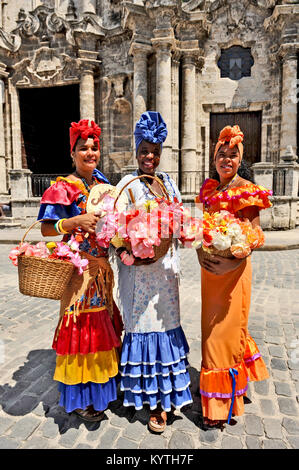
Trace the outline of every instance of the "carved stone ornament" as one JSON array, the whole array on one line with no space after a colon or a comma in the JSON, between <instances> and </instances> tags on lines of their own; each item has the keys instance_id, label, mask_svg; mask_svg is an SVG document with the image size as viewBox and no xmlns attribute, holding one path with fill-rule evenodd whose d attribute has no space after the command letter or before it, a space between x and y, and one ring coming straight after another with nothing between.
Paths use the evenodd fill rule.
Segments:
<instances>
[{"instance_id":1,"label":"carved stone ornament","mask_svg":"<svg viewBox=\"0 0 299 470\"><path fill-rule=\"evenodd\" d=\"M83 17L82 19L73 21L71 22L73 31L78 31L95 34L95 35L100 36L105 36L105 31L104 29L99 22L98 19L97 15L92 13L86 13Z\"/></svg>"},{"instance_id":2,"label":"carved stone ornament","mask_svg":"<svg viewBox=\"0 0 299 470\"><path fill-rule=\"evenodd\" d=\"M17 52L19 49L21 45L21 38L17 35L11 34L7 32L0 28L0 48L13 52Z\"/></svg>"},{"instance_id":3,"label":"carved stone ornament","mask_svg":"<svg viewBox=\"0 0 299 470\"><path fill-rule=\"evenodd\" d=\"M207 12L209 15L209 20L213 21L217 15L218 10L220 10L219 14L223 15L225 10L227 17L227 29L228 33L233 32L238 29L245 29L249 31L254 31L256 28L256 16L254 19L249 13L251 5L260 12L262 10L267 11L267 7L265 6L263 2L256 0L245 0L242 2L230 2L227 0L213 0L208 3L207 8ZM261 18L262 21L262 15Z\"/></svg>"},{"instance_id":4,"label":"carved stone ornament","mask_svg":"<svg viewBox=\"0 0 299 470\"><path fill-rule=\"evenodd\" d=\"M37 36L42 40L48 40L50 35L57 33L63 33L70 29L69 23L65 20L56 14L53 8L49 8L45 6L39 6L34 11L27 13L22 9L20 10L17 22L18 26L12 33L17 34L21 37L26 38L33 36Z\"/></svg>"},{"instance_id":5,"label":"carved stone ornament","mask_svg":"<svg viewBox=\"0 0 299 470\"><path fill-rule=\"evenodd\" d=\"M78 81L80 77L80 68L78 60L72 58L66 54L59 54L52 49L46 47L42 47L36 51L33 59L26 58L13 66L15 71L12 78L12 82L17 86L23 86L46 85L53 86L54 84Z\"/></svg>"}]
</instances>

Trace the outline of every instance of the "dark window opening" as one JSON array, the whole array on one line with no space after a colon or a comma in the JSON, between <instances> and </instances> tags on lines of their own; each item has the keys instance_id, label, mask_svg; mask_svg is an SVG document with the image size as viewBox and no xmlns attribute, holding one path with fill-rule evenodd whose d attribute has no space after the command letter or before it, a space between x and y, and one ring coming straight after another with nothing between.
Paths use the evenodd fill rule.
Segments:
<instances>
[{"instance_id":1,"label":"dark window opening","mask_svg":"<svg viewBox=\"0 0 299 470\"><path fill-rule=\"evenodd\" d=\"M254 64L254 60L251 54L251 48L244 48L240 46L233 46L228 49L222 49L220 58L218 61L218 66L221 71L221 78L227 77L233 80L238 80L243 77L247 77L251 76L251 68Z\"/></svg>"}]
</instances>

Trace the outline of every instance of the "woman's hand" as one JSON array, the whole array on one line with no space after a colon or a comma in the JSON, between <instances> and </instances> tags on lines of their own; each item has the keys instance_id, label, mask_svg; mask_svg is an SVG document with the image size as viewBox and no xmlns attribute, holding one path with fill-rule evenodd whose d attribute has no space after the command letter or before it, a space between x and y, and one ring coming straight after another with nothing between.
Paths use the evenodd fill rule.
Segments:
<instances>
[{"instance_id":1,"label":"woman's hand","mask_svg":"<svg viewBox=\"0 0 299 470\"><path fill-rule=\"evenodd\" d=\"M68 231L72 231L75 228L81 227L83 230L91 234L95 233L95 231L96 225L100 218L101 217L94 212L90 212L92 213L88 213L76 216L70 219L65 220L63 223L63 229ZM75 226L72 226L74 222L75 222ZM77 220L72 220L75 219Z\"/></svg>"},{"instance_id":2,"label":"woman's hand","mask_svg":"<svg viewBox=\"0 0 299 470\"><path fill-rule=\"evenodd\" d=\"M198 249L197 252L199 262L202 267L213 274L218 275L225 274L238 268L244 261L244 259L230 258L225 258L217 255L213 255L213 259L208 259L204 257L204 253L202 249Z\"/></svg>"}]
</instances>

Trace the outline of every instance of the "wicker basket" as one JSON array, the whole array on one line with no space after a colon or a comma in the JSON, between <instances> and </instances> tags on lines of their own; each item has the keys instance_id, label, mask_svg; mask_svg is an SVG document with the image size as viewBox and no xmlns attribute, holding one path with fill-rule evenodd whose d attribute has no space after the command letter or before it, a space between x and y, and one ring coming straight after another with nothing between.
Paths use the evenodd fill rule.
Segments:
<instances>
[{"instance_id":1,"label":"wicker basket","mask_svg":"<svg viewBox=\"0 0 299 470\"><path fill-rule=\"evenodd\" d=\"M56 259L41 258L33 256L20 255L18 258L18 266L19 290L22 294L30 296L57 300L61 300L66 287L69 282L75 268L73 264L67 261ZM26 232L21 240L21 244L23 243L28 232L38 223L43 220L34 223Z\"/></svg>"},{"instance_id":2,"label":"wicker basket","mask_svg":"<svg viewBox=\"0 0 299 470\"><path fill-rule=\"evenodd\" d=\"M165 238L161 238L161 242L159 246L153 246L154 251L155 255L150 259L157 260L165 255L169 249L172 243L172 235L168 236L170 237ZM144 175L146 174L135 177L131 180L125 185L123 187L120 191L118 196L115 200L114 207L115 210L118 199L121 195L124 189L135 180L143 178L149 178L157 181L159 184L166 198L170 201L169 195L164 185L160 179L154 176ZM116 235L110 242L117 248L122 247L126 248L128 252L131 252L131 245L123 239ZM132 192L130 192L131 200L133 197ZM133 204L136 201L132 200Z\"/></svg>"}]
</instances>

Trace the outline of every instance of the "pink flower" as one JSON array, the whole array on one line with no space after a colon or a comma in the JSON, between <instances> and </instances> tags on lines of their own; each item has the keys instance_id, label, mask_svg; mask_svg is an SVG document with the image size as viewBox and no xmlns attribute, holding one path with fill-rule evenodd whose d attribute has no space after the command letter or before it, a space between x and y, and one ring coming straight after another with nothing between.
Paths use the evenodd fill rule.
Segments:
<instances>
[{"instance_id":1,"label":"pink flower","mask_svg":"<svg viewBox=\"0 0 299 470\"><path fill-rule=\"evenodd\" d=\"M72 250L71 252L70 247L62 242L58 242L57 245L57 247L54 252L58 257L61 257L70 256L71 253L72 255Z\"/></svg>"},{"instance_id":2,"label":"pink flower","mask_svg":"<svg viewBox=\"0 0 299 470\"><path fill-rule=\"evenodd\" d=\"M117 231L118 226L117 223L117 215L115 214L107 214L107 215L103 217L97 225L96 231L97 233L96 237L98 244L102 247L108 248L111 240L115 235Z\"/></svg>"},{"instance_id":3,"label":"pink flower","mask_svg":"<svg viewBox=\"0 0 299 470\"><path fill-rule=\"evenodd\" d=\"M135 261L135 257L131 254L130 255L127 251L123 251L125 252L122 252L120 258L121 256L121 260L125 265L129 265L127 266L133 265L134 261Z\"/></svg>"},{"instance_id":4,"label":"pink flower","mask_svg":"<svg viewBox=\"0 0 299 470\"><path fill-rule=\"evenodd\" d=\"M18 257L20 253L19 249L17 248L19 247L15 248L11 250L9 255L9 259L12 261L13 265L17 266L18 264Z\"/></svg>"},{"instance_id":5,"label":"pink flower","mask_svg":"<svg viewBox=\"0 0 299 470\"><path fill-rule=\"evenodd\" d=\"M26 249L25 254L27 256L35 256L35 251L33 247L34 246L29 245Z\"/></svg>"},{"instance_id":6,"label":"pink flower","mask_svg":"<svg viewBox=\"0 0 299 470\"><path fill-rule=\"evenodd\" d=\"M69 258L70 258L70 260L78 270L78 272L80 275L82 274L84 269L88 264L88 260L86 259L82 259L79 253L77 251L75 254L73 253L72 252Z\"/></svg>"},{"instance_id":7,"label":"pink flower","mask_svg":"<svg viewBox=\"0 0 299 470\"><path fill-rule=\"evenodd\" d=\"M142 259L151 258L153 258L155 254L154 250L152 246L146 247L143 242L141 242L133 246L132 247L132 251L135 257L138 257Z\"/></svg>"},{"instance_id":8,"label":"pink flower","mask_svg":"<svg viewBox=\"0 0 299 470\"><path fill-rule=\"evenodd\" d=\"M75 251L79 251L79 243L72 234L71 236L71 239L69 240L67 244L68 244L71 249L71 250Z\"/></svg>"}]
</instances>

